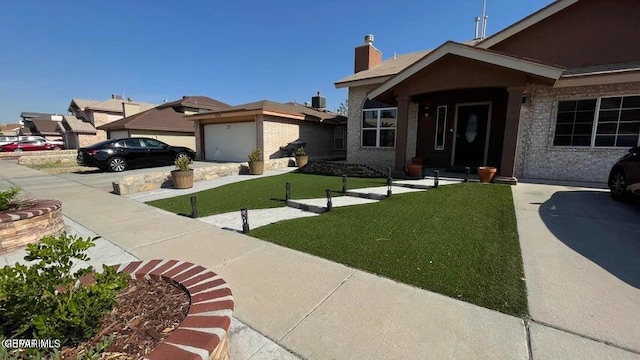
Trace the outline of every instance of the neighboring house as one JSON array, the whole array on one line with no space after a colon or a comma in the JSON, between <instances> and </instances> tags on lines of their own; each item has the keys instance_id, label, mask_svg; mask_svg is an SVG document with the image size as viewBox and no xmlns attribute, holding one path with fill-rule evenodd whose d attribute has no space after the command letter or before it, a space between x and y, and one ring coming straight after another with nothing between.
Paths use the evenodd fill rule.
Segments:
<instances>
[{"instance_id":1,"label":"neighboring house","mask_svg":"<svg viewBox=\"0 0 640 360\"><path fill-rule=\"evenodd\" d=\"M19 124L13 124L9 123L7 124L0 124L0 134L7 136L13 136L18 135L21 125Z\"/></svg>"},{"instance_id":2,"label":"neighboring house","mask_svg":"<svg viewBox=\"0 0 640 360\"><path fill-rule=\"evenodd\" d=\"M295 103L279 103L265 100L231 107L223 110L192 115L186 118L196 121L196 153L200 159L212 161L226 161L245 162L250 151L255 148L259 149L266 160L292 155L291 150L303 145L310 156L345 155L344 147L346 118L337 114L324 110L325 99L318 95L311 100L315 108Z\"/></svg>"},{"instance_id":3,"label":"neighboring house","mask_svg":"<svg viewBox=\"0 0 640 360\"><path fill-rule=\"evenodd\" d=\"M23 125L19 130L19 135L26 135L24 136L32 135L41 136L50 140L63 141L64 139L65 130L63 124L63 116L56 114L26 112L22 112L21 115Z\"/></svg>"},{"instance_id":4,"label":"neighboring house","mask_svg":"<svg viewBox=\"0 0 640 360\"><path fill-rule=\"evenodd\" d=\"M337 82L336 88L349 88L347 159L384 168L390 166L401 174L412 156L425 157L426 167L457 168L486 165L498 167L501 180L514 183L517 177L595 181L606 181L611 165L632 146L638 145L640 136L640 30L637 15L640 11L640 2L636 0L617 0L614 5L606 0L559 0L488 38L466 43L446 42L434 50L394 57L383 62L380 51L373 46L372 37L355 51L355 73Z\"/></svg>"},{"instance_id":5,"label":"neighboring house","mask_svg":"<svg viewBox=\"0 0 640 360\"><path fill-rule=\"evenodd\" d=\"M195 139L194 122L185 119L184 115L190 115L206 111L218 111L230 108L230 105L208 97L200 96L184 96L182 99L165 103L153 108L109 123L98 127L98 130L105 130L109 139L135 136L150 137L175 146L185 146L195 150Z\"/></svg>"},{"instance_id":6,"label":"neighboring house","mask_svg":"<svg viewBox=\"0 0 640 360\"><path fill-rule=\"evenodd\" d=\"M112 99L101 101L73 98L70 104L68 110L72 116L79 120L89 124L95 129L95 135L87 131L80 133L71 133L68 140L76 147L84 147L107 139L107 133L103 130L96 130L95 128L134 114L151 109L157 105L155 104L136 102L132 101L130 98L125 100L119 95L112 95Z\"/></svg>"}]
</instances>

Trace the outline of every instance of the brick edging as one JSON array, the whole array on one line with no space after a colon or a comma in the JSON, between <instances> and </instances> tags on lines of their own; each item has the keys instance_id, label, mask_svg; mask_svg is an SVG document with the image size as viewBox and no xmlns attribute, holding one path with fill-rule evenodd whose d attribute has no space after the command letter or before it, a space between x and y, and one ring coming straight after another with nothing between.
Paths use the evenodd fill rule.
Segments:
<instances>
[{"instance_id":1,"label":"brick edging","mask_svg":"<svg viewBox=\"0 0 640 360\"><path fill-rule=\"evenodd\" d=\"M24 210L17 210L1 213L0 214L0 223L6 223L34 217L43 215L52 212L61 208L62 203L57 200L36 200L28 209Z\"/></svg>"},{"instance_id":2,"label":"brick edging","mask_svg":"<svg viewBox=\"0 0 640 360\"><path fill-rule=\"evenodd\" d=\"M119 272L126 272L134 279L162 279L172 281L182 286L189 296L190 304L187 315L178 328L144 358L151 360L170 359L199 359L204 360L228 358L226 353L228 349L228 333L234 307L234 303L232 293L226 282L215 273L203 267L185 261L156 259L148 261L137 261L113 266Z\"/></svg>"}]
</instances>

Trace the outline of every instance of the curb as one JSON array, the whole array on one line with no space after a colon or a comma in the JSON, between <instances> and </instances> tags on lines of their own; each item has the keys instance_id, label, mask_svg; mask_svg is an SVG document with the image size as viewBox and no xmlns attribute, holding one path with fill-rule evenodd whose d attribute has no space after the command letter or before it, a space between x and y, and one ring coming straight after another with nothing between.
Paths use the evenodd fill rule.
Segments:
<instances>
[{"instance_id":1,"label":"curb","mask_svg":"<svg viewBox=\"0 0 640 360\"><path fill-rule=\"evenodd\" d=\"M137 261L113 266L117 272L126 272L134 279L161 279L173 282L180 285L190 297L190 305L187 315L178 328L144 358L149 360L172 359L190 359L195 360L228 359L229 339L229 332L234 305L232 293L226 282L215 273L203 267L185 261L156 259L148 261Z\"/></svg>"}]
</instances>

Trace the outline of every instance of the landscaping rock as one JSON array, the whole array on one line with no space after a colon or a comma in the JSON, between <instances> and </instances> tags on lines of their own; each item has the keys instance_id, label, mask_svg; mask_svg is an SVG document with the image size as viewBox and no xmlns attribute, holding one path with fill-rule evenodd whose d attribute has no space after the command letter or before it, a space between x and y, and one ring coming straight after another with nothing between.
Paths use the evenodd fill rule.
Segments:
<instances>
[{"instance_id":1,"label":"landscaping rock","mask_svg":"<svg viewBox=\"0 0 640 360\"><path fill-rule=\"evenodd\" d=\"M386 177L386 173L380 170L370 166L361 164L344 163L340 162L318 161L314 162L311 162L297 170L295 172L310 174L315 174L337 176L347 175L349 177L354 177L375 178Z\"/></svg>"}]
</instances>

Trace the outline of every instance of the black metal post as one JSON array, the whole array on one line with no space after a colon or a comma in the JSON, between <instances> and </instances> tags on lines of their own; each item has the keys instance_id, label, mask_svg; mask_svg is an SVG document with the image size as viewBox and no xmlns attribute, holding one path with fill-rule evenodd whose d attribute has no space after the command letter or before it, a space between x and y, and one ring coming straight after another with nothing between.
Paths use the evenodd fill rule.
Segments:
<instances>
[{"instance_id":1,"label":"black metal post","mask_svg":"<svg viewBox=\"0 0 640 360\"><path fill-rule=\"evenodd\" d=\"M469 181L470 169L470 167L465 167L465 176L464 181L465 183Z\"/></svg>"},{"instance_id":2,"label":"black metal post","mask_svg":"<svg viewBox=\"0 0 640 360\"><path fill-rule=\"evenodd\" d=\"M437 188L439 185L439 170L434 170L434 188Z\"/></svg>"},{"instance_id":3,"label":"black metal post","mask_svg":"<svg viewBox=\"0 0 640 360\"><path fill-rule=\"evenodd\" d=\"M387 170L387 178L391 178L391 167L388 167Z\"/></svg>"},{"instance_id":4,"label":"black metal post","mask_svg":"<svg viewBox=\"0 0 640 360\"><path fill-rule=\"evenodd\" d=\"M387 187L387 197L391 197L392 193L392 179L391 177L387 177L386 183Z\"/></svg>"},{"instance_id":5,"label":"black metal post","mask_svg":"<svg viewBox=\"0 0 640 360\"><path fill-rule=\"evenodd\" d=\"M287 204L291 197L291 184L290 182L286 182L285 200L285 204Z\"/></svg>"},{"instance_id":6,"label":"black metal post","mask_svg":"<svg viewBox=\"0 0 640 360\"><path fill-rule=\"evenodd\" d=\"M191 217L194 218L198 218L197 201L197 199L195 195L194 195L190 197L191 207Z\"/></svg>"},{"instance_id":7,"label":"black metal post","mask_svg":"<svg viewBox=\"0 0 640 360\"><path fill-rule=\"evenodd\" d=\"M346 193L347 189L347 175L343 175L342 178L342 193Z\"/></svg>"},{"instance_id":8,"label":"black metal post","mask_svg":"<svg viewBox=\"0 0 640 360\"><path fill-rule=\"evenodd\" d=\"M246 207L242 207L240 211L241 212L242 226L242 232L246 234L247 233L251 230L250 229L248 221L248 210Z\"/></svg>"},{"instance_id":9,"label":"black metal post","mask_svg":"<svg viewBox=\"0 0 640 360\"><path fill-rule=\"evenodd\" d=\"M327 211L332 211L333 206L332 205L332 190L330 189L326 189L325 192L326 192L327 202Z\"/></svg>"}]
</instances>

